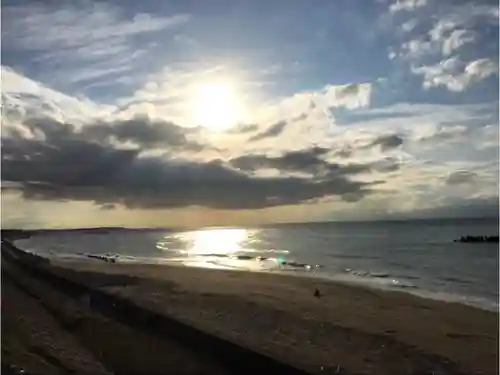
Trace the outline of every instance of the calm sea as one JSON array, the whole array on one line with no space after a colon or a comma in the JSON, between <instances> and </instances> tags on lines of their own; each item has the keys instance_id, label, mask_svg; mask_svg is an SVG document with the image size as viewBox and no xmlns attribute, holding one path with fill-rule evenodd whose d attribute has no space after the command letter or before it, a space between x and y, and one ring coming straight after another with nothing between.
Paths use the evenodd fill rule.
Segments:
<instances>
[{"instance_id":1,"label":"calm sea","mask_svg":"<svg viewBox=\"0 0 500 375\"><path fill-rule=\"evenodd\" d=\"M498 272L499 250L498 244L492 243L465 244L452 242L462 235L499 235L498 220L433 220L429 221L351 223L324 223L283 225L258 228L212 228L183 232L163 230L112 230L104 233L60 231L41 235L15 242L19 247L46 257L75 258L98 261L87 257L91 254L99 254L119 262L162 263L178 263L195 267L225 268L256 272L281 272L325 278L379 288L400 290L432 298L465 303L492 310L498 310Z\"/></svg>"}]
</instances>

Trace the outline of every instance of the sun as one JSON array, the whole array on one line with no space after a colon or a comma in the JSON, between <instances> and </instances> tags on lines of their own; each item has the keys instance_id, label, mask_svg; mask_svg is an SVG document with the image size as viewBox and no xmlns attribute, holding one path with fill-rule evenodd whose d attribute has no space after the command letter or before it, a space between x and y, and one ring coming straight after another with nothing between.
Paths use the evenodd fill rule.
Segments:
<instances>
[{"instance_id":1,"label":"sun","mask_svg":"<svg viewBox=\"0 0 500 375\"><path fill-rule=\"evenodd\" d=\"M214 131L224 131L235 125L238 121L241 115L241 108L238 102L237 94L230 83L222 82L211 82L203 83L197 86L194 93L193 108L195 120L198 124Z\"/></svg>"}]
</instances>

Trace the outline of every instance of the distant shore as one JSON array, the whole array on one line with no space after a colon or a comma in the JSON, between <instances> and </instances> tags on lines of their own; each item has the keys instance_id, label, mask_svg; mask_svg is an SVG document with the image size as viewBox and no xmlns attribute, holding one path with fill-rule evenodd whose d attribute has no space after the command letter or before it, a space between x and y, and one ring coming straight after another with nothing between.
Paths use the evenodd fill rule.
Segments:
<instances>
[{"instance_id":1,"label":"distant shore","mask_svg":"<svg viewBox=\"0 0 500 375\"><path fill-rule=\"evenodd\" d=\"M405 293L377 291L315 279L277 275L164 266L114 264L97 261L55 263L49 267L50 271L98 290L125 298L138 306L172 318L208 333L312 373L365 374L443 374L498 374L498 314L462 305L419 298ZM47 287L47 292L54 297L39 296L39 303L46 304L59 298L54 287ZM4 302L18 298L21 292L12 287ZM131 352L130 357L124 356L122 360L137 368L137 357ZM11 312L10 317L23 315L22 303ZM95 367L111 359L94 355ZM124 353L137 345L128 342L123 349ZM149 361L159 361L152 352ZM6 349L15 350L11 342ZM103 336L101 345L107 345ZM81 306L75 310L82 314ZM202 360L198 365L205 366Z\"/></svg>"}]
</instances>

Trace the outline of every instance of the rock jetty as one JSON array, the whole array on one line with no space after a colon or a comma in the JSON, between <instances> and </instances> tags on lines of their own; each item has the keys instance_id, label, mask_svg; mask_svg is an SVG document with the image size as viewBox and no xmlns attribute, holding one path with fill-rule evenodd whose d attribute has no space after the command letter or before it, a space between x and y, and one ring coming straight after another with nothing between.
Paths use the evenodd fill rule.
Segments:
<instances>
[{"instance_id":1,"label":"rock jetty","mask_svg":"<svg viewBox=\"0 0 500 375\"><path fill-rule=\"evenodd\" d=\"M455 240L454 242L469 243L499 243L499 236L461 236L460 239Z\"/></svg>"}]
</instances>

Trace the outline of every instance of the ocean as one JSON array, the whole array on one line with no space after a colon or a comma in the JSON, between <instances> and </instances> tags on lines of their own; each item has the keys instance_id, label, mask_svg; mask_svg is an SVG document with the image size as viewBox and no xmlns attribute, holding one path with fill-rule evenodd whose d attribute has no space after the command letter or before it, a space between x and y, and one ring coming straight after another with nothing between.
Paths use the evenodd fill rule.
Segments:
<instances>
[{"instance_id":1,"label":"ocean","mask_svg":"<svg viewBox=\"0 0 500 375\"><path fill-rule=\"evenodd\" d=\"M326 223L292 224L247 228L209 228L187 231L155 230L120 230L60 231L48 232L15 242L18 247L45 257L63 259L80 259L88 261L100 261L88 256L96 255L118 262L126 262L164 264L182 264L187 266L232 269L253 272L271 272L323 278L370 287L408 292L429 298L463 303L490 310L498 311L499 283L498 276L499 247L497 243L458 243L453 241L463 235L499 235L498 220L429 220L389 222Z\"/></svg>"}]
</instances>

